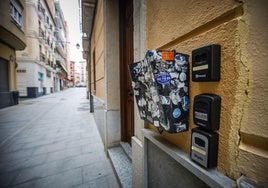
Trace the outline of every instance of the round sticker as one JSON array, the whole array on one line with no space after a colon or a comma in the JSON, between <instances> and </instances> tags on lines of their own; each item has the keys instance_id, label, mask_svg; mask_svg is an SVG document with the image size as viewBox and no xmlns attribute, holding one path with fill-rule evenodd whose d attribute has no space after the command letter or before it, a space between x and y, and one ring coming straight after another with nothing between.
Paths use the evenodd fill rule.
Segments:
<instances>
[{"instance_id":1,"label":"round sticker","mask_svg":"<svg viewBox=\"0 0 268 188\"><path fill-rule=\"evenodd\" d=\"M153 56L154 53L151 51L149 51L149 56Z\"/></svg>"},{"instance_id":2,"label":"round sticker","mask_svg":"<svg viewBox=\"0 0 268 188\"><path fill-rule=\"evenodd\" d=\"M175 57L175 61L180 65L186 64L185 63L185 58L179 54L176 54Z\"/></svg>"},{"instance_id":3,"label":"round sticker","mask_svg":"<svg viewBox=\"0 0 268 188\"><path fill-rule=\"evenodd\" d=\"M169 84L171 80L171 76L167 73L163 73L156 76L158 77L156 79L159 84L163 84L164 85Z\"/></svg>"},{"instance_id":4,"label":"round sticker","mask_svg":"<svg viewBox=\"0 0 268 188\"><path fill-rule=\"evenodd\" d=\"M180 75L180 79L181 81L185 81L187 77L185 73L183 71Z\"/></svg>"},{"instance_id":5,"label":"round sticker","mask_svg":"<svg viewBox=\"0 0 268 188\"><path fill-rule=\"evenodd\" d=\"M181 113L181 110L179 108L175 108L173 112L173 117L176 118L180 117Z\"/></svg>"}]
</instances>

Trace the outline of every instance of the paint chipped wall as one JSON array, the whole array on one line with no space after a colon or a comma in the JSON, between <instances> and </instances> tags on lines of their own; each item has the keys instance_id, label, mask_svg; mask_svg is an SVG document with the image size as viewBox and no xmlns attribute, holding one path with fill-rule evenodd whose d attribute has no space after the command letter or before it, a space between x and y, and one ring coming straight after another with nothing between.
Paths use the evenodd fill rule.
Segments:
<instances>
[{"instance_id":1,"label":"paint chipped wall","mask_svg":"<svg viewBox=\"0 0 268 188\"><path fill-rule=\"evenodd\" d=\"M190 96L191 100L190 121L190 129L197 127L193 124L192 109L194 96L199 94L208 92L220 95L222 99L220 128L218 132L220 136L219 143L218 170L236 180L241 174L260 184L268 184L267 177L264 172L268 170L268 165L267 161L268 157L267 150L268 137L267 124L267 100L266 98L268 89L267 76L267 66L264 65L267 60L267 24L264 23L267 18L267 7L265 1L236 1L232 0L222 1L217 0L211 1L203 1L199 0L195 1L169 0L165 1L157 0L147 0L147 49L174 49L179 52L185 53L191 55L192 50L201 46L214 43L220 44L222 52L221 59L221 82L207 83L190 82ZM163 136L186 152L190 153L190 140L191 136L190 131L174 135L163 133ZM156 131L151 124L150 128Z\"/></svg>"}]
</instances>

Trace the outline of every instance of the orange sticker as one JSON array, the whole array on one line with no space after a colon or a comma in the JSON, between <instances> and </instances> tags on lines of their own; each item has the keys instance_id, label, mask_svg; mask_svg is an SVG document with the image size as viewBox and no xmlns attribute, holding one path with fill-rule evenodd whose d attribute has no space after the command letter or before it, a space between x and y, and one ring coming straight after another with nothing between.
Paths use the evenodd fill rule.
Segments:
<instances>
[{"instance_id":1,"label":"orange sticker","mask_svg":"<svg viewBox=\"0 0 268 188\"><path fill-rule=\"evenodd\" d=\"M168 61L173 61L174 59L174 52L172 51L163 51L162 54L162 59Z\"/></svg>"}]
</instances>

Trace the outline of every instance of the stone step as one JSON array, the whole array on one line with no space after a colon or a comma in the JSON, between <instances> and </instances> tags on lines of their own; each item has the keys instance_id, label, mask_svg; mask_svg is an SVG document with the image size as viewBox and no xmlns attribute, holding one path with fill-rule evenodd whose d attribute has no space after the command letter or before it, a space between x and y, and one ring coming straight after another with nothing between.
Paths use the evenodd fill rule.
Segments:
<instances>
[{"instance_id":1,"label":"stone step","mask_svg":"<svg viewBox=\"0 0 268 188\"><path fill-rule=\"evenodd\" d=\"M132 186L132 163L121 146L122 145L114 147L108 149L108 154L117 176L123 188L131 188Z\"/></svg>"},{"instance_id":2,"label":"stone step","mask_svg":"<svg viewBox=\"0 0 268 188\"><path fill-rule=\"evenodd\" d=\"M131 161L132 161L132 149L129 143L127 142L120 142L120 144L124 151Z\"/></svg>"}]
</instances>

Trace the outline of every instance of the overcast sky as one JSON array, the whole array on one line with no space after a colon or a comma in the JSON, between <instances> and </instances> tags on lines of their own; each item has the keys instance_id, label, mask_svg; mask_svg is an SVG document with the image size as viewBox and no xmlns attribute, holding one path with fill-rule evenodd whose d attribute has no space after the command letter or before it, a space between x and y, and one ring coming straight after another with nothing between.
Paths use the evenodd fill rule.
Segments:
<instances>
[{"instance_id":1,"label":"overcast sky","mask_svg":"<svg viewBox=\"0 0 268 188\"><path fill-rule=\"evenodd\" d=\"M59 0L64 16L64 17L68 24L69 30L69 39L70 45L69 43L70 49L70 60L73 61L80 61L84 60L82 57L82 44L80 28L79 17L79 6L78 4L79 0ZM76 44L79 43L80 47L79 51L78 49L77 51Z\"/></svg>"}]
</instances>

